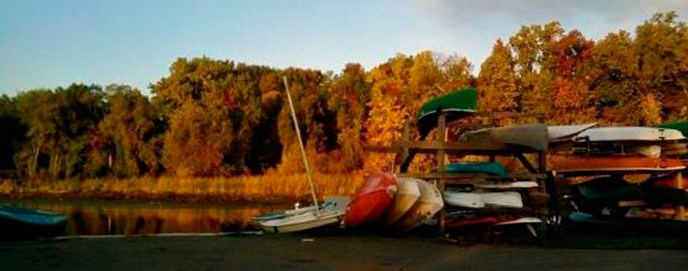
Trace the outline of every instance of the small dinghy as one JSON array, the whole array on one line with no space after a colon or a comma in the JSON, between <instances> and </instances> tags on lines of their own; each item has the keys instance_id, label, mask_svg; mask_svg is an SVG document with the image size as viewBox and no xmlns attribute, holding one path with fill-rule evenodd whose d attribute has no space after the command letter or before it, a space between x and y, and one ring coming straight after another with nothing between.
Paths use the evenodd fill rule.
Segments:
<instances>
[{"instance_id":1,"label":"small dinghy","mask_svg":"<svg viewBox=\"0 0 688 271\"><path fill-rule=\"evenodd\" d=\"M33 209L23 208L7 205L0 205L0 238L5 239L20 239L43 238L49 238L58 236L64 233L66 222L66 218L61 215Z\"/></svg>"}]
</instances>

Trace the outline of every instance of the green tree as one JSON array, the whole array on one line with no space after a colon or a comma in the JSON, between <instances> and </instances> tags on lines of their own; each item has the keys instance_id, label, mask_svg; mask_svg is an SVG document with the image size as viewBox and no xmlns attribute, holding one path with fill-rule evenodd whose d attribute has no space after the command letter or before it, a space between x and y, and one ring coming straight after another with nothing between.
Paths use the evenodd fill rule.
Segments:
<instances>
[{"instance_id":1,"label":"green tree","mask_svg":"<svg viewBox=\"0 0 688 271\"><path fill-rule=\"evenodd\" d=\"M22 123L16 108L15 101L6 95L2 95L0 98L0 129L3 133L0 133L0 156L0 170L15 170L15 164L14 157L17 152L19 147L25 139L26 128Z\"/></svg>"}]
</instances>

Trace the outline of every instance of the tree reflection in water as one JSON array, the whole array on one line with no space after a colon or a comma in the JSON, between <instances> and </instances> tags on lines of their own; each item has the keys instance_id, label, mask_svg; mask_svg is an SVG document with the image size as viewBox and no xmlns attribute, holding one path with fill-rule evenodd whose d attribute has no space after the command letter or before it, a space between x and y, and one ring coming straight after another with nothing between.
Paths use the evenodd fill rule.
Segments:
<instances>
[{"instance_id":1,"label":"tree reflection in water","mask_svg":"<svg viewBox=\"0 0 688 271\"><path fill-rule=\"evenodd\" d=\"M258 213L273 211L273 208L239 207L235 206L149 203L135 203L124 201L19 201L12 204L66 215L68 219L66 235L132 235L170 233L213 233L250 230L257 230L258 226L250 220Z\"/></svg>"}]
</instances>

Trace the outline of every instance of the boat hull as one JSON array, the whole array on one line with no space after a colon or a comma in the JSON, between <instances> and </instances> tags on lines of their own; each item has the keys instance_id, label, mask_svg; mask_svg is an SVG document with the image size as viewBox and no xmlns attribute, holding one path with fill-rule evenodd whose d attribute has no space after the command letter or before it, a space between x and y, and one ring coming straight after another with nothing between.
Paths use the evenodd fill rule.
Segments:
<instances>
[{"instance_id":1,"label":"boat hull","mask_svg":"<svg viewBox=\"0 0 688 271\"><path fill-rule=\"evenodd\" d=\"M380 219L387 209L393 202L397 187L396 177L389 173L378 172L368 178L357 194L347 206L344 224L346 228L352 228L359 227L374 223L376 220Z\"/></svg>"},{"instance_id":2,"label":"boat hull","mask_svg":"<svg viewBox=\"0 0 688 271\"><path fill-rule=\"evenodd\" d=\"M567 125L549 126L547 127L548 133L548 138L550 142L557 142L571 140L575 136L580 133L586 130L596 126L598 124L592 123L593 124L571 125Z\"/></svg>"},{"instance_id":3,"label":"boat hull","mask_svg":"<svg viewBox=\"0 0 688 271\"><path fill-rule=\"evenodd\" d=\"M515 146L527 147L536 150L546 150L548 143L548 133L547 126L542 124L528 124L526 125L518 125L499 127L487 128L466 132L461 135L460 141L468 144L472 143L479 144L505 144Z\"/></svg>"},{"instance_id":4,"label":"boat hull","mask_svg":"<svg viewBox=\"0 0 688 271\"><path fill-rule=\"evenodd\" d=\"M272 220L260 223L264 231L274 233L284 233L304 231L331 225L335 225L339 223L341 218L342 213L337 211L333 211L318 213L314 211L304 213L285 218Z\"/></svg>"},{"instance_id":5,"label":"boat hull","mask_svg":"<svg viewBox=\"0 0 688 271\"><path fill-rule=\"evenodd\" d=\"M43 238L49 238L58 236L63 234L66 226L66 218L60 215L36 210L3 205L0 209L0 239L20 239Z\"/></svg>"},{"instance_id":6,"label":"boat hull","mask_svg":"<svg viewBox=\"0 0 688 271\"><path fill-rule=\"evenodd\" d=\"M681 160L675 159L652 158L646 157L624 156L580 156L552 155L550 160L551 162L551 169L561 173L573 173L616 172L632 171L637 172L670 172L685 169L685 166Z\"/></svg>"},{"instance_id":7,"label":"boat hull","mask_svg":"<svg viewBox=\"0 0 688 271\"><path fill-rule=\"evenodd\" d=\"M466 208L484 208L485 204L481 197L478 193L462 192L457 192L445 191L443 194L445 203L452 206Z\"/></svg>"},{"instance_id":8,"label":"boat hull","mask_svg":"<svg viewBox=\"0 0 688 271\"><path fill-rule=\"evenodd\" d=\"M686 139L680 131L672 129L663 128L639 127L621 126L623 127L605 127L593 128L586 130L579 134L574 139L575 141L584 142L596 142L609 141L613 142L632 141L673 141L684 140Z\"/></svg>"},{"instance_id":9,"label":"boat hull","mask_svg":"<svg viewBox=\"0 0 688 271\"><path fill-rule=\"evenodd\" d=\"M417 183L412 180L405 178L397 178L397 186L398 190L393 204L389 207L383 219L382 220L382 224L386 226L392 225L396 222L405 214L410 210L420 197L421 195L420 189Z\"/></svg>"},{"instance_id":10,"label":"boat hull","mask_svg":"<svg viewBox=\"0 0 688 271\"><path fill-rule=\"evenodd\" d=\"M523 208L523 204L521 196L519 192L512 191L498 192L458 192L446 191L443 193L444 197L444 201L449 205L466 208L483 208L487 206L498 207L519 208Z\"/></svg>"},{"instance_id":11,"label":"boat hull","mask_svg":"<svg viewBox=\"0 0 688 271\"><path fill-rule=\"evenodd\" d=\"M421 179L411 179L418 184L421 192L421 196L411 209L401 218L395 223L394 227L401 231L407 231L416 227L426 220L432 217L444 207L444 203L440 190L434 185Z\"/></svg>"}]
</instances>

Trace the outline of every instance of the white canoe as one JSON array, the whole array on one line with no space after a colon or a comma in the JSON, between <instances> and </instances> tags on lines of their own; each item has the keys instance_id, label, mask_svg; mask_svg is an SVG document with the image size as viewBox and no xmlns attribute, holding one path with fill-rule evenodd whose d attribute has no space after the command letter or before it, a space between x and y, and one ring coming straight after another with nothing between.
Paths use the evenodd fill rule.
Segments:
<instances>
[{"instance_id":1,"label":"white canoe","mask_svg":"<svg viewBox=\"0 0 688 271\"><path fill-rule=\"evenodd\" d=\"M673 141L684 140L686 139L680 131L672 129L645 127L619 126L621 127L607 127L591 128L582 132L575 137L575 141L583 142L588 141L592 142L607 141Z\"/></svg>"},{"instance_id":2,"label":"white canoe","mask_svg":"<svg viewBox=\"0 0 688 271\"><path fill-rule=\"evenodd\" d=\"M462 134L459 139L461 142L468 143L491 143L516 145L530 147L537 150L543 150L547 148L548 140L548 135L547 126L543 124L525 124L521 125L516 125L500 127L486 128L472 131L468 131Z\"/></svg>"},{"instance_id":3,"label":"white canoe","mask_svg":"<svg viewBox=\"0 0 688 271\"><path fill-rule=\"evenodd\" d=\"M382 220L382 223L387 226L393 225L395 223L405 214L410 210L421 196L420 188L417 182L412 179L403 177L401 178L397 178L397 191L394 203L390 206Z\"/></svg>"},{"instance_id":4,"label":"white canoe","mask_svg":"<svg viewBox=\"0 0 688 271\"><path fill-rule=\"evenodd\" d=\"M481 196L486 206L504 207L515 208L523 208L523 204L520 192L510 191L504 192L490 192L480 193Z\"/></svg>"},{"instance_id":5,"label":"white canoe","mask_svg":"<svg viewBox=\"0 0 688 271\"><path fill-rule=\"evenodd\" d=\"M495 192L460 192L444 191L444 199L447 204L457 207L472 208L482 208L486 206L516 208L523 208L523 204L521 194L518 192L513 191Z\"/></svg>"},{"instance_id":6,"label":"white canoe","mask_svg":"<svg viewBox=\"0 0 688 271\"><path fill-rule=\"evenodd\" d=\"M340 223L341 218L344 214L344 211L339 209L335 210L329 209L331 210L320 210L322 212L310 211L284 218L265 221L259 223L265 232L280 233L297 232Z\"/></svg>"},{"instance_id":7,"label":"white canoe","mask_svg":"<svg viewBox=\"0 0 688 271\"><path fill-rule=\"evenodd\" d=\"M547 128L548 134L548 138L550 142L556 142L570 140L576 135L584 131L598 125L594 123L590 124L574 125L566 125L548 126Z\"/></svg>"},{"instance_id":8,"label":"white canoe","mask_svg":"<svg viewBox=\"0 0 688 271\"><path fill-rule=\"evenodd\" d=\"M421 195L411 209L406 212L394 225L395 228L404 231L410 230L416 227L427 219L431 218L444 207L444 202L441 193L437 187L433 184L420 179L412 178L411 180L417 183L420 190Z\"/></svg>"},{"instance_id":9,"label":"white canoe","mask_svg":"<svg viewBox=\"0 0 688 271\"><path fill-rule=\"evenodd\" d=\"M481 182L473 184L476 188L491 189L522 189L533 188L538 187L538 183L534 181L525 181L503 182L491 182L485 181L487 182Z\"/></svg>"},{"instance_id":10,"label":"white canoe","mask_svg":"<svg viewBox=\"0 0 688 271\"><path fill-rule=\"evenodd\" d=\"M523 217L517 219L500 222L495 224L496 225L506 225L525 224L536 224L543 223L543 222L540 218L532 217Z\"/></svg>"},{"instance_id":11,"label":"white canoe","mask_svg":"<svg viewBox=\"0 0 688 271\"><path fill-rule=\"evenodd\" d=\"M479 193L463 192L459 192L445 191L443 194L445 203L452 206L466 208L484 208L485 204L482 198Z\"/></svg>"}]
</instances>

